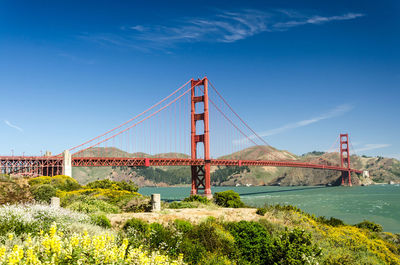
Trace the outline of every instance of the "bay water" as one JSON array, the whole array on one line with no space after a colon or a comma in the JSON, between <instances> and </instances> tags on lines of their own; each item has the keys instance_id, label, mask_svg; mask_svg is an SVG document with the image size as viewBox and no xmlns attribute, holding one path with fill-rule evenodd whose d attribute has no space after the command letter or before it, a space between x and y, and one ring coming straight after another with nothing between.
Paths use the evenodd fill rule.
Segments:
<instances>
[{"instance_id":1,"label":"bay water","mask_svg":"<svg viewBox=\"0 0 400 265\"><path fill-rule=\"evenodd\" d=\"M268 204L288 204L297 206L304 211L317 216L335 217L341 219L348 224L353 224L368 220L381 224L386 232L400 233L400 185L395 185L378 185L346 187L299 186L295 187L261 186L249 187L212 187L212 192L217 192L227 190L233 190L239 193L243 202L250 206L259 207ZM144 187L139 190L140 194L149 195L156 193L161 194L161 198L168 201L181 200L190 195L190 187Z\"/></svg>"}]
</instances>

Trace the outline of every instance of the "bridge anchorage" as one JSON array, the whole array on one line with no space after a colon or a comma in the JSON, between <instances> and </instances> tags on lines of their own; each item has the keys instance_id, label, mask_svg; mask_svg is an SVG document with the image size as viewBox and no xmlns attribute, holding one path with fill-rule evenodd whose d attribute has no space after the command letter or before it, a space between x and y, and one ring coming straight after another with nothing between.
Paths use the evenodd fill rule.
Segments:
<instances>
[{"instance_id":1,"label":"bridge anchorage","mask_svg":"<svg viewBox=\"0 0 400 265\"><path fill-rule=\"evenodd\" d=\"M64 174L72 177L72 167L150 167L187 166L191 168L191 195L198 194L211 198L211 166L259 166L307 168L338 171L342 173L341 178L341 184L351 186L352 182L351 177L352 173L368 175L368 172L351 168L350 157L349 138L348 134L340 134L339 149L339 155L340 161L335 165L325 163L299 162L295 160L282 160L270 151L266 160L252 160L231 156L231 159L211 159L210 148L210 119L215 117L210 115L210 107L216 110L215 114L220 114L217 124L213 124L213 149L220 145L222 140L215 141L215 131L222 128L224 141L230 146L234 145L234 139L245 139L238 142L244 146L237 147L236 151L255 146L262 147L269 144L255 132L232 108L208 79L206 76L201 79L191 79L168 96L145 111L124 123L90 140L69 149L58 155L34 156L0 156L0 174L8 174L29 175L33 176L44 175L52 176L60 174ZM173 139L183 141L183 149L178 152L170 153L173 145L167 143ZM151 150L152 145L159 147L163 143L167 145L162 151L155 152ZM223 106L215 104L214 94ZM190 109L190 123L185 123L187 116ZM230 127L218 126L225 122ZM161 141L159 137L165 137L166 141ZM224 150L223 154L234 153ZM146 143L150 145L149 153L147 147ZM188 150L185 145L190 142ZM169 152L172 156L164 156ZM156 153L162 155L146 155ZM183 121L183 125L176 124ZM151 136L155 137L155 144ZM174 116L171 120L168 115ZM152 122L155 118L157 122Z\"/></svg>"}]
</instances>

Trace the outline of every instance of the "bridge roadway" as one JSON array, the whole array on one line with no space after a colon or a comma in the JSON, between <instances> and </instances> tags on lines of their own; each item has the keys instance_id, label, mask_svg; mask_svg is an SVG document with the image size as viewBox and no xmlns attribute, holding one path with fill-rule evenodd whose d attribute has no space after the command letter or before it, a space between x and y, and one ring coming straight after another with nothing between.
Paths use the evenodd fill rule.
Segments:
<instances>
[{"instance_id":1,"label":"bridge roadway","mask_svg":"<svg viewBox=\"0 0 400 265\"><path fill-rule=\"evenodd\" d=\"M139 158L117 157L72 157L72 167L92 167L115 166L125 166L129 167L138 166L198 166L203 165L207 162L203 159L175 158ZM346 172L352 172L362 174L362 171L355 169L344 168L339 166L325 165L293 161L254 160L213 159L208 160L212 166L262 166L285 167L307 168L339 171ZM0 173L5 172L4 169L12 170L7 172L22 172L26 169L49 167L61 168L63 164L63 157L46 157L42 156L38 157L18 156L0 156Z\"/></svg>"}]
</instances>

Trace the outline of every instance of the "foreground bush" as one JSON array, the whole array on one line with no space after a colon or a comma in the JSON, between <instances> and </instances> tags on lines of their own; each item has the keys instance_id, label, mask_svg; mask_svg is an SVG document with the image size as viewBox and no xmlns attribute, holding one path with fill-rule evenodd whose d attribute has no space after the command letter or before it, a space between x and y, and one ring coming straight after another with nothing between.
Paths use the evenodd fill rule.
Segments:
<instances>
[{"instance_id":1,"label":"foreground bush","mask_svg":"<svg viewBox=\"0 0 400 265\"><path fill-rule=\"evenodd\" d=\"M214 195L214 200L217 205L224 207L235 208L239 208L244 207L244 203L241 200L239 194L235 192L232 190L227 190L229 191L217 192Z\"/></svg>"},{"instance_id":2,"label":"foreground bush","mask_svg":"<svg viewBox=\"0 0 400 265\"><path fill-rule=\"evenodd\" d=\"M11 247L4 246L0 246L0 264L132 264L136 265L157 264L184 264L181 256L178 260L173 260L168 257L155 252L149 252L141 248L133 248L128 246L128 240L123 240L122 243L117 241L112 234L107 233L91 236L86 233L69 236L64 236L57 231L57 227L53 224L49 233L43 234L33 238L30 237L22 244Z\"/></svg>"},{"instance_id":3,"label":"foreground bush","mask_svg":"<svg viewBox=\"0 0 400 265\"><path fill-rule=\"evenodd\" d=\"M53 186L56 189L65 191L69 191L76 190L81 188L80 184L73 178L68 176L62 175L57 175L52 177L46 176L42 176L30 179L29 181L29 185L34 186L38 186L46 184Z\"/></svg>"},{"instance_id":4,"label":"foreground bush","mask_svg":"<svg viewBox=\"0 0 400 265\"><path fill-rule=\"evenodd\" d=\"M179 250L184 256L185 261L191 264L204 264L204 261L208 259L209 255L213 253L221 257L225 256L229 256L233 254L235 250L235 238L224 228L222 224L218 222L213 218L210 218L205 221L197 225L193 226L193 228L182 236L182 242Z\"/></svg>"},{"instance_id":5,"label":"foreground bush","mask_svg":"<svg viewBox=\"0 0 400 265\"><path fill-rule=\"evenodd\" d=\"M232 222L227 224L228 231L232 234L235 240L235 246L239 254L240 264L246 263L246 261L252 264L265 264L269 259L270 252L271 246L270 247L271 242L270 235L261 224L256 222L241 221L239 222Z\"/></svg>"},{"instance_id":6,"label":"foreground bush","mask_svg":"<svg viewBox=\"0 0 400 265\"><path fill-rule=\"evenodd\" d=\"M369 230L372 232L381 232L383 231L383 227L380 225L370 221L366 220L364 220L364 221L360 223L355 225L356 227Z\"/></svg>"},{"instance_id":7,"label":"foreground bush","mask_svg":"<svg viewBox=\"0 0 400 265\"><path fill-rule=\"evenodd\" d=\"M177 231L181 232L182 233L186 233L192 230L193 226L190 222L184 220L176 219L175 219L173 223L173 225Z\"/></svg>"},{"instance_id":8,"label":"foreground bush","mask_svg":"<svg viewBox=\"0 0 400 265\"><path fill-rule=\"evenodd\" d=\"M92 214L90 215L91 221L92 223L101 227L106 228L111 228L111 224L110 220L105 216L107 215L101 214Z\"/></svg>"},{"instance_id":9,"label":"foreground bush","mask_svg":"<svg viewBox=\"0 0 400 265\"><path fill-rule=\"evenodd\" d=\"M288 231L287 229L278 237L276 237L270 249L271 253L268 264L286 264L290 265L301 264L317 264L317 258L321 255L322 251L317 245L313 244L311 238L311 234L306 232L303 230L296 228L292 231Z\"/></svg>"},{"instance_id":10,"label":"foreground bush","mask_svg":"<svg viewBox=\"0 0 400 265\"><path fill-rule=\"evenodd\" d=\"M86 185L87 188L94 189L98 189L98 188L102 189L121 190L132 192L138 192L139 189L138 186L131 181L127 182L123 181L114 181L107 179L103 179L105 180L98 180L90 183Z\"/></svg>"},{"instance_id":11,"label":"foreground bush","mask_svg":"<svg viewBox=\"0 0 400 265\"><path fill-rule=\"evenodd\" d=\"M43 205L4 205L0 207L0 235L5 235L8 233L13 233L17 235L30 233L33 234L37 234L42 230L47 231L55 221L61 229L67 229L73 223L90 223L90 218L86 215L70 211L62 208L58 209Z\"/></svg>"},{"instance_id":12,"label":"foreground bush","mask_svg":"<svg viewBox=\"0 0 400 265\"><path fill-rule=\"evenodd\" d=\"M266 214L267 210L266 208L257 208L256 213L257 214L263 216Z\"/></svg>"},{"instance_id":13,"label":"foreground bush","mask_svg":"<svg viewBox=\"0 0 400 265\"><path fill-rule=\"evenodd\" d=\"M130 244L136 248L141 245L148 249L157 250L176 259L182 253L184 261L190 264L301 264L316 264L321 253L320 248L311 241L311 234L299 229L289 230L276 233L275 237L271 235L265 226L258 222L252 221L228 222L222 222L210 217L205 221L195 225L183 220L177 220L165 226L158 223L149 224L142 220L134 218L127 221L123 228Z\"/></svg>"},{"instance_id":14,"label":"foreground bush","mask_svg":"<svg viewBox=\"0 0 400 265\"><path fill-rule=\"evenodd\" d=\"M206 197L198 195L192 195L188 197L183 200L185 202L199 202L205 204L209 204L210 202L211 201L206 198Z\"/></svg>"},{"instance_id":15,"label":"foreground bush","mask_svg":"<svg viewBox=\"0 0 400 265\"><path fill-rule=\"evenodd\" d=\"M135 233L140 234L144 236L148 236L149 231L149 227L150 227L148 223L140 219L136 218L132 218L132 219L127 220L123 227L124 230L127 231L131 231Z\"/></svg>"},{"instance_id":16,"label":"foreground bush","mask_svg":"<svg viewBox=\"0 0 400 265\"><path fill-rule=\"evenodd\" d=\"M40 185L34 186L31 188L31 191L32 195L36 202L47 203L49 203L51 198L56 196L57 189L52 186L53 185L47 184L42 184L44 185Z\"/></svg>"},{"instance_id":17,"label":"foreground bush","mask_svg":"<svg viewBox=\"0 0 400 265\"><path fill-rule=\"evenodd\" d=\"M317 218L316 217L316 221L321 223L336 227L345 225L343 221L337 218L331 217L329 219L325 218L327 217L321 216Z\"/></svg>"},{"instance_id":18,"label":"foreground bush","mask_svg":"<svg viewBox=\"0 0 400 265\"><path fill-rule=\"evenodd\" d=\"M76 200L80 196L86 196L101 200L107 201L107 202L116 206L120 206L124 205L134 197L141 197L142 195L138 193L124 190L105 189L101 188L90 188L86 189L82 189L68 192L61 191L57 192L57 196L61 198L63 205L67 205L71 202Z\"/></svg>"},{"instance_id":19,"label":"foreground bush","mask_svg":"<svg viewBox=\"0 0 400 265\"><path fill-rule=\"evenodd\" d=\"M117 213L120 211L118 207L107 202L102 200L87 196L77 196L72 200L70 197L70 204L65 207L68 209L72 209L70 210L86 213Z\"/></svg>"}]
</instances>

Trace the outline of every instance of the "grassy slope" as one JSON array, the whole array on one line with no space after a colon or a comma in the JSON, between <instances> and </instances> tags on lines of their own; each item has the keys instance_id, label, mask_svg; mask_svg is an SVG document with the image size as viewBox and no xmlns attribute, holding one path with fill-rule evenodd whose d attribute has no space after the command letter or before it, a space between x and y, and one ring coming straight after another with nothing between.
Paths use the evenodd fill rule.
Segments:
<instances>
[{"instance_id":1,"label":"grassy slope","mask_svg":"<svg viewBox=\"0 0 400 265\"><path fill-rule=\"evenodd\" d=\"M288 208L271 207L267 208L266 214L262 216L256 214L256 209L246 208L240 208L236 209L219 207L213 204L209 204L199 208L189 209L166 209L161 212L155 213L134 213L112 214L108 215L112 222L114 228L121 227L126 220L133 217L140 218L150 222L157 222L165 224L170 223L177 218L187 220L193 223L198 223L211 216L217 218L217 221L239 221L244 220L261 222L268 230L275 237L287 227L290 230L297 228L301 228L312 234L312 241L322 248L323 255L317 260L320 264L400 264L400 235L382 232L372 232L349 225L334 227L317 221L311 216L293 208L287 207ZM10 184L8 191L12 191L12 195L24 190L29 191L29 185L26 178L11 179L13 178L2 177L0 187L5 187ZM70 229L80 231L87 228L87 224L74 224L66 226ZM9 203L14 203L19 202L19 198L15 198ZM9 244L11 249L14 244Z\"/></svg>"},{"instance_id":2,"label":"grassy slope","mask_svg":"<svg viewBox=\"0 0 400 265\"><path fill-rule=\"evenodd\" d=\"M125 221L131 218L138 218L146 221L150 223L157 222L166 225L172 222L176 219L182 219L197 224L206 220L207 218L212 217L219 221L237 222L243 220L261 222L267 226L270 233L277 235L287 227L288 229L301 228L312 234L312 241L322 248L322 257L317 261L321 264L399 264L400 260L399 252L400 250L400 235L383 232L372 232L349 225L335 227L318 222L307 214L290 209L269 208L264 216L256 215L256 209L246 208L240 208L236 209L211 206L204 206L203 208L185 209L167 209L158 213L134 213L112 214L108 215L114 227L121 227Z\"/></svg>"}]
</instances>

